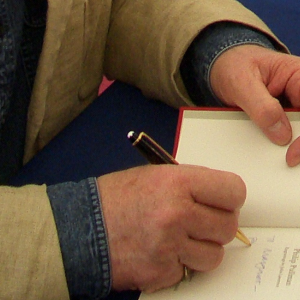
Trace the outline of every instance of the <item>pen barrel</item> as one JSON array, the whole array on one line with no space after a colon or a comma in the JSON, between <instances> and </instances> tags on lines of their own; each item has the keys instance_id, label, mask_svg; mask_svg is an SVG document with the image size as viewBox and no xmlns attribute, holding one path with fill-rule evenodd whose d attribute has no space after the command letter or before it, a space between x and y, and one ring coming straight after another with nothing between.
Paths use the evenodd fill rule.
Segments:
<instances>
[{"instance_id":1,"label":"pen barrel","mask_svg":"<svg viewBox=\"0 0 300 300\"><path fill-rule=\"evenodd\" d=\"M131 141L133 146L146 158L149 163L154 164L174 164L178 165L178 162L165 150L150 137L145 133L141 132L139 135L132 131L131 130L128 135L129 140Z\"/></svg>"},{"instance_id":2,"label":"pen barrel","mask_svg":"<svg viewBox=\"0 0 300 300\"><path fill-rule=\"evenodd\" d=\"M138 145L134 145L142 155L147 159L149 163L154 164L178 164L178 163L170 154L160 147L157 143L147 136L143 135L142 139L139 141Z\"/></svg>"}]
</instances>

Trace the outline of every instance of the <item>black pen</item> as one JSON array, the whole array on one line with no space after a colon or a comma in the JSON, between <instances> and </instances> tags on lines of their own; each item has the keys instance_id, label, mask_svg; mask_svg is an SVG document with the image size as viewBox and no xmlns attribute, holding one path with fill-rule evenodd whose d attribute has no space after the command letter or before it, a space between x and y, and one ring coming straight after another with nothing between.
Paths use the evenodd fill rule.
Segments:
<instances>
[{"instance_id":1,"label":"black pen","mask_svg":"<svg viewBox=\"0 0 300 300\"><path fill-rule=\"evenodd\" d=\"M135 148L152 164L174 164L178 165L179 163L165 150L156 142L150 137L146 133L142 132L138 134L133 131L130 131L127 136L130 141ZM248 246L252 245L250 241L239 228L236 234L236 238L237 238Z\"/></svg>"},{"instance_id":2,"label":"black pen","mask_svg":"<svg viewBox=\"0 0 300 300\"><path fill-rule=\"evenodd\" d=\"M179 164L172 156L157 143L145 133L143 131L139 134L135 133L134 131L130 131L127 136L133 146L135 146L138 151L152 164Z\"/></svg>"}]
</instances>

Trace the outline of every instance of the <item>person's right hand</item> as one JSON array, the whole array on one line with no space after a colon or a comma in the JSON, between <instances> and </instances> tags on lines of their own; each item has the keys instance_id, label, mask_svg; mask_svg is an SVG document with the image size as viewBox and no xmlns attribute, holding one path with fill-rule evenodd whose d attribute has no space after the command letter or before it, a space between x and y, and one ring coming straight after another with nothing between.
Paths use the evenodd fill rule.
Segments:
<instances>
[{"instance_id":1,"label":"person's right hand","mask_svg":"<svg viewBox=\"0 0 300 300\"><path fill-rule=\"evenodd\" d=\"M246 193L246 186L240 177L232 173L214 170L202 167L183 165L149 165L109 174L97 178L108 236L112 271L113 289L118 290L137 289L149 292L176 284L182 279L184 266L197 271L208 271L217 267L223 258L223 246L232 240L237 233L239 210L245 201Z\"/></svg>"}]
</instances>

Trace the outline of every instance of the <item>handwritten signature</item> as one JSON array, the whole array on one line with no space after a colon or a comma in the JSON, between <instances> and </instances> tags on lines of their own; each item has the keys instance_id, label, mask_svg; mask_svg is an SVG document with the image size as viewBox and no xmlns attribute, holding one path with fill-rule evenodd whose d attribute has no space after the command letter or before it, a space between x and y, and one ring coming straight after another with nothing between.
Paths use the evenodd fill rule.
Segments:
<instances>
[{"instance_id":1,"label":"handwritten signature","mask_svg":"<svg viewBox=\"0 0 300 300\"><path fill-rule=\"evenodd\" d=\"M255 284L255 291L256 291L258 287L261 283L262 282L262 278L269 256L272 251L273 250L269 248L265 248L263 252L261 257L261 261L255 265L255 267L257 270Z\"/></svg>"}]
</instances>

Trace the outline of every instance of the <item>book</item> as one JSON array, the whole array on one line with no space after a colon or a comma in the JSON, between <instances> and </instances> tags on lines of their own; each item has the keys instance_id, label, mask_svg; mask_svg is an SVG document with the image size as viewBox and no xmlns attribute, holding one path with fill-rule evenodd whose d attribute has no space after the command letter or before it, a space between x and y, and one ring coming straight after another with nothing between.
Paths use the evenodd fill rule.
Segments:
<instances>
[{"instance_id":1,"label":"book","mask_svg":"<svg viewBox=\"0 0 300 300\"><path fill-rule=\"evenodd\" d=\"M241 210L239 226L251 241L252 246L248 247L236 239L226 245L224 258L220 266L214 270L205 273L195 272L190 281L181 282L178 286L161 290L151 294L141 293L140 300L175 300L179 299L192 300L198 299L205 300L220 299L224 300L257 299L300 299L300 166L291 168L286 165L285 157L288 146L279 146L272 143L248 117L243 111L235 110L211 110L195 108L181 108L173 155L180 164L189 164L205 166L210 168L234 172L242 177L247 187L247 195L245 204ZM300 135L300 112L286 112L292 124L294 138Z\"/></svg>"}]
</instances>

